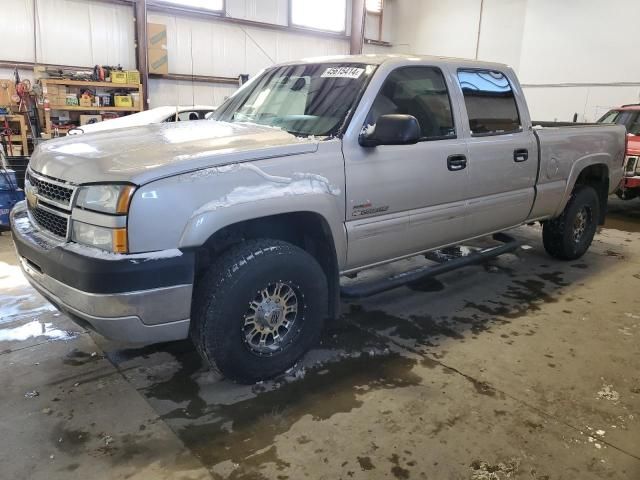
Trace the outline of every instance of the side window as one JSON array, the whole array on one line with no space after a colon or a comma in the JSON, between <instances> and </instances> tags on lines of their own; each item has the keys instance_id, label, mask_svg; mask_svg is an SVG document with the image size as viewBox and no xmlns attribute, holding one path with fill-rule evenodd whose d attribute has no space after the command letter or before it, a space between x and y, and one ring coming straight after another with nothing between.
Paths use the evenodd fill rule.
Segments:
<instances>
[{"instance_id":1,"label":"side window","mask_svg":"<svg viewBox=\"0 0 640 480\"><path fill-rule=\"evenodd\" d=\"M521 131L521 124L515 97L507 77L502 72L486 70L458 70L458 80L462 90L469 119L469 124L472 135L496 135Z\"/></svg>"},{"instance_id":2,"label":"side window","mask_svg":"<svg viewBox=\"0 0 640 480\"><path fill-rule=\"evenodd\" d=\"M630 123L630 125L627 132L633 135L640 135L640 113L636 113L634 117L632 119Z\"/></svg>"},{"instance_id":3,"label":"side window","mask_svg":"<svg viewBox=\"0 0 640 480\"><path fill-rule=\"evenodd\" d=\"M455 130L450 98L442 72L436 67L403 67L392 72L385 81L373 104L366 121L366 125L375 125L379 116L387 114L406 114L414 116L419 122L422 134L422 140L451 138L455 138Z\"/></svg>"},{"instance_id":4,"label":"side window","mask_svg":"<svg viewBox=\"0 0 640 480\"><path fill-rule=\"evenodd\" d=\"M186 121L199 120L199 117L197 112L193 111L183 111L178 114L178 121Z\"/></svg>"}]
</instances>

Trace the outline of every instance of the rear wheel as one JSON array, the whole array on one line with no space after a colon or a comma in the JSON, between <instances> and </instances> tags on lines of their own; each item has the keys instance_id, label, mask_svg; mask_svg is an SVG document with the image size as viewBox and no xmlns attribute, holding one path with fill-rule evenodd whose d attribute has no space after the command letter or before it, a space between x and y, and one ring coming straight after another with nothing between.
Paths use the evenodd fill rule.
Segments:
<instances>
[{"instance_id":1,"label":"rear wheel","mask_svg":"<svg viewBox=\"0 0 640 480\"><path fill-rule=\"evenodd\" d=\"M319 340L328 307L327 284L323 270L314 258L304 250L282 241L263 239L248 241L233 247L214 262L197 287L194 299L191 337L202 357L214 368L233 380L248 383L272 377L288 369Z\"/></svg>"},{"instance_id":2,"label":"rear wheel","mask_svg":"<svg viewBox=\"0 0 640 480\"><path fill-rule=\"evenodd\" d=\"M553 257L564 260L574 260L581 257L589 248L596 232L598 220L600 216L600 208L598 196L595 190L589 186L581 185L576 187L564 211L559 217L545 222L543 226L543 243L546 251Z\"/></svg>"}]
</instances>

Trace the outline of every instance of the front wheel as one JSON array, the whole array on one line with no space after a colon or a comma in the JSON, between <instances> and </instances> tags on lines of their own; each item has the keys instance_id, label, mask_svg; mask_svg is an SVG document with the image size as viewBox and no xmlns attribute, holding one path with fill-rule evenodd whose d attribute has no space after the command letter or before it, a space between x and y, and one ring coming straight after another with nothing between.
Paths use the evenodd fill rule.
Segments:
<instances>
[{"instance_id":1,"label":"front wheel","mask_svg":"<svg viewBox=\"0 0 640 480\"><path fill-rule=\"evenodd\" d=\"M543 242L545 250L553 257L564 260L574 260L581 257L587 251L591 244L597 229L598 220L600 216L600 203L596 191L590 186L581 185L576 187L562 214L558 217L547 221L543 225Z\"/></svg>"},{"instance_id":2,"label":"front wheel","mask_svg":"<svg viewBox=\"0 0 640 480\"><path fill-rule=\"evenodd\" d=\"M215 369L219 370L225 377L244 383L249 383L269 378L283 372L295 364L319 339L327 313L328 297L326 277L318 262L307 252L293 245L277 240L262 239L248 241L233 247L218 258L199 282L195 292L191 331L191 338L202 357Z\"/></svg>"}]
</instances>

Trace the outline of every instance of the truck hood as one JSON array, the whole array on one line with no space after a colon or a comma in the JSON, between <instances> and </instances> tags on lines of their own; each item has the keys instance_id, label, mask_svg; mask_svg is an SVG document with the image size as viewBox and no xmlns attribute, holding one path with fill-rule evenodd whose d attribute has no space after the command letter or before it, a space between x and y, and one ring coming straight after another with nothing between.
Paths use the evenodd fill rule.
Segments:
<instances>
[{"instance_id":1,"label":"truck hood","mask_svg":"<svg viewBox=\"0 0 640 480\"><path fill-rule=\"evenodd\" d=\"M220 122L205 120L141 126L128 129L66 137L41 144L32 155L30 166L35 171L48 176L77 184L96 182L129 182L141 185L160 178L219 165L290 155L316 152L318 145L318 140L297 137L280 129L254 124Z\"/></svg>"}]
</instances>

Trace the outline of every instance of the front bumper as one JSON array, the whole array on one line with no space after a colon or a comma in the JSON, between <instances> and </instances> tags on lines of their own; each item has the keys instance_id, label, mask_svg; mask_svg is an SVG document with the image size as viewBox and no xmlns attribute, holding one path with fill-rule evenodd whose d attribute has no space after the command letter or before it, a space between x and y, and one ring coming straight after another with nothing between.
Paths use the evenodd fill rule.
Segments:
<instances>
[{"instance_id":1,"label":"front bumper","mask_svg":"<svg viewBox=\"0 0 640 480\"><path fill-rule=\"evenodd\" d=\"M182 252L181 256L146 260L137 255L134 260L125 255L117 259L107 259L88 256L64 249L64 242L55 240L40 231L30 219L24 202L17 205L11 212L11 228L15 245L24 274L33 287L59 309L83 326L87 326L108 338L124 342L148 344L187 338L188 334L195 261L194 252Z\"/></svg>"}]
</instances>

